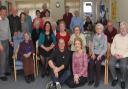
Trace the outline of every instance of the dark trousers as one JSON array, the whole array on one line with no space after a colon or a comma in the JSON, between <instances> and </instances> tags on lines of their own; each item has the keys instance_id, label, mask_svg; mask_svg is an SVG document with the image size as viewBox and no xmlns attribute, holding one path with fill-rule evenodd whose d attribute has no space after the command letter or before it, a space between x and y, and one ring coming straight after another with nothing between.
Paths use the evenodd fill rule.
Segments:
<instances>
[{"instance_id":1,"label":"dark trousers","mask_svg":"<svg viewBox=\"0 0 128 89\"><path fill-rule=\"evenodd\" d=\"M106 58L103 56L102 55L101 60L97 60L98 55L96 55L96 59L95 60L91 59L90 60L88 66L89 80L90 81L95 81L96 84L98 84L100 80L100 76L101 66L101 62Z\"/></svg>"},{"instance_id":2,"label":"dark trousers","mask_svg":"<svg viewBox=\"0 0 128 89\"><path fill-rule=\"evenodd\" d=\"M79 79L79 84L76 84L74 81L74 79L72 75L67 81L67 85L71 88L75 88L80 87L84 85L85 85L85 84L87 81L87 77L85 77L81 76Z\"/></svg>"},{"instance_id":3,"label":"dark trousers","mask_svg":"<svg viewBox=\"0 0 128 89\"><path fill-rule=\"evenodd\" d=\"M68 70L63 71L65 72L59 73L59 78L56 78L52 70L51 73L51 78L53 82L53 83L60 82L61 86L62 85L66 82L70 75L70 71Z\"/></svg>"},{"instance_id":4,"label":"dark trousers","mask_svg":"<svg viewBox=\"0 0 128 89\"><path fill-rule=\"evenodd\" d=\"M121 73L121 81L126 81L127 75L127 69L128 57L120 59L117 60L116 57L112 56L111 56L109 64L109 69L112 75L113 80L114 79L117 79L117 75L115 67L117 66L115 66L117 62L118 64L119 62L119 65Z\"/></svg>"},{"instance_id":5,"label":"dark trousers","mask_svg":"<svg viewBox=\"0 0 128 89\"><path fill-rule=\"evenodd\" d=\"M34 62L32 56L31 56L27 58L23 57L22 62L23 60L23 64L24 74L26 76L35 74L34 73Z\"/></svg>"}]
</instances>

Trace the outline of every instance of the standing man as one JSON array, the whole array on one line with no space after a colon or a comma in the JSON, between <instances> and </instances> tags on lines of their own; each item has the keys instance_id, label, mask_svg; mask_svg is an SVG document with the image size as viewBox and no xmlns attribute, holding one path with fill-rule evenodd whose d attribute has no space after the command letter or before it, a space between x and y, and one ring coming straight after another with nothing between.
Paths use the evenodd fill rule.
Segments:
<instances>
[{"instance_id":1,"label":"standing man","mask_svg":"<svg viewBox=\"0 0 128 89\"><path fill-rule=\"evenodd\" d=\"M65 9L65 14L63 15L63 19L65 22L67 30L68 29L70 29L70 25L72 17L73 17L72 13L69 12L69 6L66 6Z\"/></svg>"},{"instance_id":2,"label":"standing man","mask_svg":"<svg viewBox=\"0 0 128 89\"><path fill-rule=\"evenodd\" d=\"M9 42L11 42L11 36L9 22L7 16L7 8L5 6L1 6L0 9L0 17L1 15L0 24L0 40L2 48L2 51L0 53L0 78L2 81L6 81L7 79L6 74L5 76L6 70L6 68L8 64L7 64L9 57L8 59L9 52L8 54L9 50Z\"/></svg>"},{"instance_id":3,"label":"standing man","mask_svg":"<svg viewBox=\"0 0 128 89\"><path fill-rule=\"evenodd\" d=\"M43 9L41 13L41 17L40 15L41 18L46 17L45 15L46 11L50 12L47 7L47 4L45 2L42 6L42 10Z\"/></svg>"},{"instance_id":4,"label":"standing man","mask_svg":"<svg viewBox=\"0 0 128 89\"><path fill-rule=\"evenodd\" d=\"M79 26L80 27L80 31L83 32L83 21L81 17L79 15L79 11L76 10L74 13L74 15L71 20L70 27L70 28L72 31L75 26Z\"/></svg>"},{"instance_id":5,"label":"standing man","mask_svg":"<svg viewBox=\"0 0 128 89\"><path fill-rule=\"evenodd\" d=\"M18 31L21 31L21 23L20 19L17 14L17 8L16 7L12 7L12 11L11 12L12 14L8 16L10 27L11 35L12 37L17 34Z\"/></svg>"}]
</instances>

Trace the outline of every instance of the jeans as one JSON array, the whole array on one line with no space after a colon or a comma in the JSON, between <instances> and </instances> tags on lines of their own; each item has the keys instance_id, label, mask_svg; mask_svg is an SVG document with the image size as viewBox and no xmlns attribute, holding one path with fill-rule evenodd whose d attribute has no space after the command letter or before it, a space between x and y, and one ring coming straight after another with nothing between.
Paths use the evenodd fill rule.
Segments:
<instances>
[{"instance_id":1,"label":"jeans","mask_svg":"<svg viewBox=\"0 0 128 89\"><path fill-rule=\"evenodd\" d=\"M8 59L9 51L9 44L8 40L3 40L5 41L1 41L1 43L4 49L4 51L0 53L0 77L5 76L7 65L8 67L8 63L9 57Z\"/></svg>"},{"instance_id":2,"label":"jeans","mask_svg":"<svg viewBox=\"0 0 128 89\"><path fill-rule=\"evenodd\" d=\"M61 85L63 85L69 77L70 76L70 72L71 71L67 70L65 71L61 74L59 74L59 78L56 78L53 72L51 74L51 78L53 82L53 83L58 82L60 82Z\"/></svg>"}]
</instances>

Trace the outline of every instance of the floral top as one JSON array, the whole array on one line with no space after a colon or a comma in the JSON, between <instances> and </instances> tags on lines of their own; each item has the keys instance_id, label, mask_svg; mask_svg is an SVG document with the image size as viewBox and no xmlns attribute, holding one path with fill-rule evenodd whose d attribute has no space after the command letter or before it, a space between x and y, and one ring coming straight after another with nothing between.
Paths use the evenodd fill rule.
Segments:
<instances>
[{"instance_id":1,"label":"floral top","mask_svg":"<svg viewBox=\"0 0 128 89\"><path fill-rule=\"evenodd\" d=\"M88 77L88 61L87 56L85 51L83 51L82 54L78 55L75 51L73 54L73 60L72 65L73 71L73 75L78 74L79 76Z\"/></svg>"}]
</instances>

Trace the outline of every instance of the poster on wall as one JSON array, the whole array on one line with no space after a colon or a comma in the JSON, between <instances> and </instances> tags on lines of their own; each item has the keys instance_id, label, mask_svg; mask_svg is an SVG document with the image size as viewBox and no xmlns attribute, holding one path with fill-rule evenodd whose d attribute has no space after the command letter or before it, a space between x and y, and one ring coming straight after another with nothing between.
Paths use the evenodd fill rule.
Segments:
<instances>
[{"instance_id":1,"label":"poster on wall","mask_svg":"<svg viewBox=\"0 0 128 89\"><path fill-rule=\"evenodd\" d=\"M111 17L114 22L117 18L117 1L116 0L112 0L111 7L111 16L113 17Z\"/></svg>"}]
</instances>

